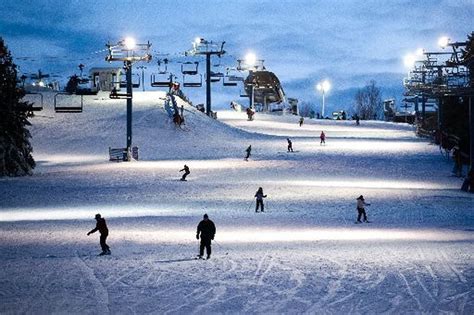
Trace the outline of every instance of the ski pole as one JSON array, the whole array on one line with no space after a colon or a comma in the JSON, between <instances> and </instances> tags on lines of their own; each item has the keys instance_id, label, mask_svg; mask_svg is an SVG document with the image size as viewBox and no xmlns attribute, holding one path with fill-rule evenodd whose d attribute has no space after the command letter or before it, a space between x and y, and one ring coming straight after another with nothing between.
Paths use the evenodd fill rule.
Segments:
<instances>
[{"instance_id":1,"label":"ski pole","mask_svg":"<svg viewBox=\"0 0 474 315\"><path fill-rule=\"evenodd\" d=\"M253 203L253 200L249 205L247 212L250 211L251 207Z\"/></svg>"},{"instance_id":2,"label":"ski pole","mask_svg":"<svg viewBox=\"0 0 474 315\"><path fill-rule=\"evenodd\" d=\"M223 246L218 243L219 242L214 241L214 245L215 243L219 248L224 249L224 252L225 250L225 248ZM225 254L226 255L228 255L228 252L225 252Z\"/></svg>"}]
</instances>

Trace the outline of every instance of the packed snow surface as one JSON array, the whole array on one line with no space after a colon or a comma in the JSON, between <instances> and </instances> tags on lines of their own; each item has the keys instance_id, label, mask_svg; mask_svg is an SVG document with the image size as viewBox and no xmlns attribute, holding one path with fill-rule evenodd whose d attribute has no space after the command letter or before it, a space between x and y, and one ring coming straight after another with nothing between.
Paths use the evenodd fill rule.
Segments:
<instances>
[{"instance_id":1,"label":"packed snow surface","mask_svg":"<svg viewBox=\"0 0 474 315\"><path fill-rule=\"evenodd\" d=\"M126 106L124 100L109 100L107 95L85 96L83 113L62 114L52 111L53 95L47 95L45 109L32 119L33 146L37 167L32 177L0 179L0 313L43 314L122 314L255 313L314 314L431 313L474 314L474 195L459 191L461 180L450 175L452 164L428 141L417 138L410 125L362 121L359 127L352 121L307 120L300 128L297 116L256 113L254 121L247 121L245 113L221 111L215 121L185 104L186 126L175 128L163 108L163 92L134 93L133 143L139 147L140 160L128 163L108 162L108 147L124 147L126 140ZM198 250L195 229L205 212L218 226L211 260L194 260ZM106 218L110 232L108 241L113 255L99 257L98 234L86 235L95 225L94 216L97 212ZM356 198L362 194L371 206L367 207L370 224L356 224ZM254 193L262 186L266 195L264 213L255 213ZM187 182L178 181L185 163L192 170ZM327 137L325 147L319 144L319 133L324 130ZM77 97L67 96L60 101L70 104L79 102ZM251 143L253 150L248 162L244 161L245 150ZM293 141L294 153L287 153L287 136Z\"/></svg>"}]
</instances>

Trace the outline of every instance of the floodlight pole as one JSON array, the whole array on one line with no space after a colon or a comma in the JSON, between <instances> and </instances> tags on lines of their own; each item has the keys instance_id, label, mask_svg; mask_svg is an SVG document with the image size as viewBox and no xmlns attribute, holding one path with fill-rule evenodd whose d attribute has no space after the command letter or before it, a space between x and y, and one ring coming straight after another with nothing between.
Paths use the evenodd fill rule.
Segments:
<instances>
[{"instance_id":1,"label":"floodlight pole","mask_svg":"<svg viewBox=\"0 0 474 315\"><path fill-rule=\"evenodd\" d=\"M221 57L226 52L222 49L226 41L218 42L208 41L199 37L194 44L192 50L186 53L186 55L205 55L206 59L206 113L208 116L212 116L211 103L211 56L215 55Z\"/></svg>"},{"instance_id":2,"label":"floodlight pole","mask_svg":"<svg viewBox=\"0 0 474 315\"><path fill-rule=\"evenodd\" d=\"M209 117L211 114L211 52L206 52L206 113Z\"/></svg>"},{"instance_id":3,"label":"floodlight pole","mask_svg":"<svg viewBox=\"0 0 474 315\"><path fill-rule=\"evenodd\" d=\"M127 40L123 40L115 44L106 43L106 46L108 50L108 54L106 57L106 61L110 62L115 61L123 61L126 72L126 88L127 92L125 94L117 92L114 88L109 97L117 99L121 99L125 98L127 101L127 139L126 143L127 157L123 160L130 161L131 159L130 155L132 143L132 98L133 94L132 77L132 68L133 62L146 61L151 61L152 57L149 52L151 45L148 41L146 44L137 44L133 43L133 45L127 43Z\"/></svg>"},{"instance_id":4,"label":"floodlight pole","mask_svg":"<svg viewBox=\"0 0 474 315\"><path fill-rule=\"evenodd\" d=\"M132 62L128 60L126 61L125 62L126 74L127 88L126 86L128 96L127 101L127 152L131 152L132 140L132 96L133 91L132 84Z\"/></svg>"}]
</instances>

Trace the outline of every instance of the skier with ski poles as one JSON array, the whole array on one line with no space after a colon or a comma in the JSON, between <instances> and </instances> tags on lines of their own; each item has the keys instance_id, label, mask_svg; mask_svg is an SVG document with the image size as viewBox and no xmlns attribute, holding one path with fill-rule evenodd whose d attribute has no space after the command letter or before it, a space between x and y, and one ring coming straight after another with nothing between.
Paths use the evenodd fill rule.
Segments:
<instances>
[{"instance_id":1,"label":"skier with ski poles","mask_svg":"<svg viewBox=\"0 0 474 315\"><path fill-rule=\"evenodd\" d=\"M362 215L364 219L364 222L369 223L370 223L367 218L367 216L365 210L365 206L370 206L370 204L365 202L363 195L361 195L356 199L357 201L357 205L358 215L356 223L362 223L361 220Z\"/></svg>"},{"instance_id":2,"label":"skier with ski poles","mask_svg":"<svg viewBox=\"0 0 474 315\"><path fill-rule=\"evenodd\" d=\"M189 167L186 165L185 164L183 169L178 172L180 172L184 171L185 173L183 174L181 179L179 180L183 181L186 181L187 174L188 175L190 174Z\"/></svg>"},{"instance_id":3,"label":"skier with ski poles","mask_svg":"<svg viewBox=\"0 0 474 315\"><path fill-rule=\"evenodd\" d=\"M106 244L106 240L108 236L108 228L106 222L104 218L102 218L100 214L96 214L95 217L97 224L96 222L96 227L87 233L88 236L93 233L94 233L99 230L100 234L100 245L102 249L102 253L98 254L101 255L109 255L111 254L110 247Z\"/></svg>"},{"instance_id":4,"label":"skier with ski poles","mask_svg":"<svg viewBox=\"0 0 474 315\"><path fill-rule=\"evenodd\" d=\"M202 260L204 253L204 248L206 248L207 259L210 259L211 253L211 240L213 240L216 232L216 228L214 223L209 218L207 214L204 214L203 219L197 226L197 230L196 239L201 239L200 244L200 248L198 258Z\"/></svg>"},{"instance_id":5,"label":"skier with ski poles","mask_svg":"<svg viewBox=\"0 0 474 315\"><path fill-rule=\"evenodd\" d=\"M246 161L248 161L249 156L250 158L252 147L251 149L251 145L249 145L249 147L244 151L246 151L246 155L244 159Z\"/></svg>"},{"instance_id":6,"label":"skier with ski poles","mask_svg":"<svg viewBox=\"0 0 474 315\"><path fill-rule=\"evenodd\" d=\"M255 212L257 213L259 208L261 208L261 212L264 212L264 207L263 198L266 198L267 196L268 195L264 195L262 187L259 187L254 197L256 198L256 207Z\"/></svg>"}]
</instances>

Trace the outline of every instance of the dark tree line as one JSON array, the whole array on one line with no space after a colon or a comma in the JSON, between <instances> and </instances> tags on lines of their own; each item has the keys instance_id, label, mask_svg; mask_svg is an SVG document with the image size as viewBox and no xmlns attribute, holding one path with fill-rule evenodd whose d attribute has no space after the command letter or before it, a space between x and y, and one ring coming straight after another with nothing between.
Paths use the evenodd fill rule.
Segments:
<instances>
[{"instance_id":1,"label":"dark tree line","mask_svg":"<svg viewBox=\"0 0 474 315\"><path fill-rule=\"evenodd\" d=\"M28 118L32 116L31 108L32 104L22 100L25 95L24 90L17 85L17 73L16 66L13 62L11 54L5 44L3 38L0 37L0 176L18 176L31 175L32 171L35 166L35 162L32 156L32 147L30 143L31 134L27 128L30 124Z\"/></svg>"}]
</instances>

